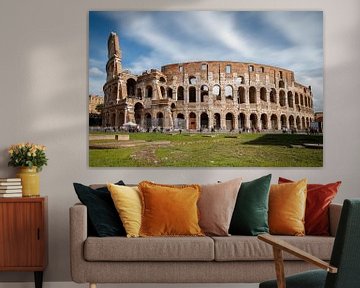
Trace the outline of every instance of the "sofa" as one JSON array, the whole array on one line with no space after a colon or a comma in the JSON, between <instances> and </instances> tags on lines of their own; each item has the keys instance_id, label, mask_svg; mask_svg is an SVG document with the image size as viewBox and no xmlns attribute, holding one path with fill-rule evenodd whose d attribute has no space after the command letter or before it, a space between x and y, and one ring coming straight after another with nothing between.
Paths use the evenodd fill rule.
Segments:
<instances>
[{"instance_id":1,"label":"sofa","mask_svg":"<svg viewBox=\"0 0 360 288\"><path fill-rule=\"evenodd\" d=\"M91 288L95 288L97 283L255 283L274 278L275 271L271 246L259 240L254 236L204 237L155 237L137 238L115 237L93 237L88 235L87 207L78 203L70 208L70 245L71 273L73 281L80 283L89 283ZM326 261L330 258L342 206L338 204L331 204L329 209L330 225L330 236L278 236L282 239ZM297 259L290 255L284 254L286 274L291 274L311 269L311 265Z\"/></svg>"}]
</instances>

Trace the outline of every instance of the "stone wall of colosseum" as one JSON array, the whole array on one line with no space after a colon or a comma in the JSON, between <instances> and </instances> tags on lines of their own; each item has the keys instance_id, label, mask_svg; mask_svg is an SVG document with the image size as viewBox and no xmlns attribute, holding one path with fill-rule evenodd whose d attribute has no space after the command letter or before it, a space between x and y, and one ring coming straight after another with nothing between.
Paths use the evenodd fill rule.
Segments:
<instances>
[{"instance_id":1,"label":"stone wall of colosseum","mask_svg":"<svg viewBox=\"0 0 360 288\"><path fill-rule=\"evenodd\" d=\"M104 118L104 125L109 126L121 127L125 122L134 121L143 129L151 129L156 128L172 130L179 129L202 131L218 130L227 131L247 130L264 131L285 129L304 130L310 128L310 123L314 120L313 99L311 88L296 82L293 71L277 67L252 63L224 61L178 63L163 66L160 71L153 69L144 72L140 75L135 75L128 71L122 71L116 76L110 77L104 86L105 101ZM111 66L112 57L107 64L107 73L112 75L114 70ZM112 61L118 66L118 62Z\"/></svg>"}]
</instances>

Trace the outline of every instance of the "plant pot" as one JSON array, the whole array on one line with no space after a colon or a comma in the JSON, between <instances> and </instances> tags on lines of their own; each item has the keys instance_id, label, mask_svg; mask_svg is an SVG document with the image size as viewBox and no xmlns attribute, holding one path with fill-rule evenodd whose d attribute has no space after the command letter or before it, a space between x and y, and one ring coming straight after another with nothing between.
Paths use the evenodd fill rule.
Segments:
<instances>
[{"instance_id":1,"label":"plant pot","mask_svg":"<svg viewBox=\"0 0 360 288\"><path fill-rule=\"evenodd\" d=\"M31 167L33 168L27 167L20 167L16 176L20 178L21 178L22 186L22 196L25 197L36 197L40 196L39 174L37 171L37 167Z\"/></svg>"}]
</instances>

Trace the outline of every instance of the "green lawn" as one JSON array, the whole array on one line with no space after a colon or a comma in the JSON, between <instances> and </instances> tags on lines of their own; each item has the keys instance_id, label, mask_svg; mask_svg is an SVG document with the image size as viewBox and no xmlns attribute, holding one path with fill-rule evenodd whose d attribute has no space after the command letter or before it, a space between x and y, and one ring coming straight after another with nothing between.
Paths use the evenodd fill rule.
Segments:
<instances>
[{"instance_id":1,"label":"green lawn","mask_svg":"<svg viewBox=\"0 0 360 288\"><path fill-rule=\"evenodd\" d=\"M130 133L130 140L144 140L148 143L159 141L170 141L170 145L157 145L155 144L132 147L126 147L114 149L89 149L89 166L94 167L188 167L299 167L321 167L323 164L323 149L318 149L298 148L298 145L305 143L322 144L323 136L321 135L285 134L231 134L232 137L236 136L236 138L228 138L226 134L214 134L216 137L205 137L201 134L177 134L173 135L158 133ZM115 142L111 140L94 140L89 143L104 143ZM292 145L296 145L293 149Z\"/></svg>"}]
</instances>

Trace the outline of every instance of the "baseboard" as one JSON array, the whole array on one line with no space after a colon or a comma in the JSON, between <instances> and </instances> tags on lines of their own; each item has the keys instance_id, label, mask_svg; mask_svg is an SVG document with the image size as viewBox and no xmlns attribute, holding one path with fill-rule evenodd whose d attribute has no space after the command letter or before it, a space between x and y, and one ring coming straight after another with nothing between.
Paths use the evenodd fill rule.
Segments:
<instances>
[{"instance_id":1,"label":"baseboard","mask_svg":"<svg viewBox=\"0 0 360 288\"><path fill-rule=\"evenodd\" d=\"M215 283L210 284L204 283L206 284L98 284L96 288L158 288L258 288L258 284L255 283L251 284L223 284ZM90 286L87 284L78 284L71 282L44 282L43 288L87 288ZM0 282L0 288L34 288L34 283L28 282L14 283L16 282Z\"/></svg>"}]
</instances>

